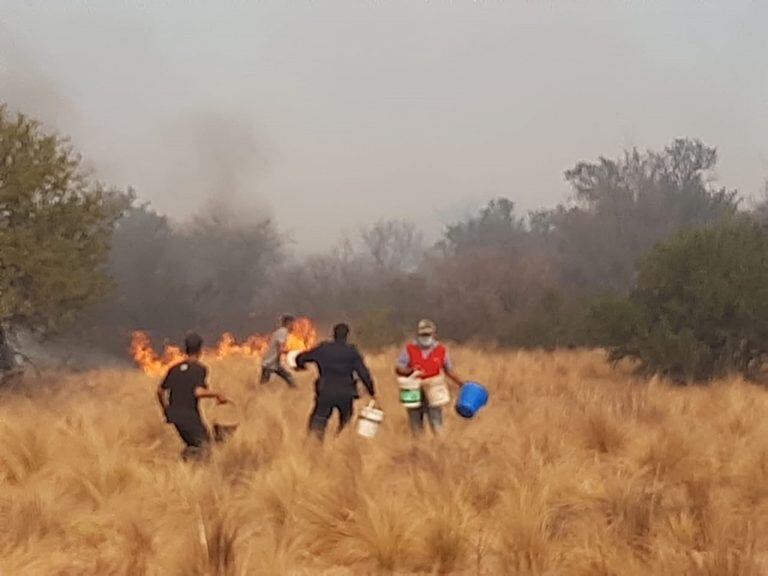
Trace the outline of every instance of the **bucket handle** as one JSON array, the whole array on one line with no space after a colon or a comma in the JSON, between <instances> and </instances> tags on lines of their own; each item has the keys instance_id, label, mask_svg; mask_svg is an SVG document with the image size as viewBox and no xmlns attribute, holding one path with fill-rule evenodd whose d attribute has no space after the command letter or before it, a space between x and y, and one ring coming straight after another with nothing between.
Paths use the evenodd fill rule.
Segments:
<instances>
[{"instance_id":1,"label":"bucket handle","mask_svg":"<svg viewBox=\"0 0 768 576\"><path fill-rule=\"evenodd\" d=\"M235 401L228 397L228 402L221 404L216 402L209 408L207 408L206 413L207 415L211 409L214 415L220 407L225 406L231 406L237 416L238 420L242 420L242 412L239 406Z\"/></svg>"}]
</instances>

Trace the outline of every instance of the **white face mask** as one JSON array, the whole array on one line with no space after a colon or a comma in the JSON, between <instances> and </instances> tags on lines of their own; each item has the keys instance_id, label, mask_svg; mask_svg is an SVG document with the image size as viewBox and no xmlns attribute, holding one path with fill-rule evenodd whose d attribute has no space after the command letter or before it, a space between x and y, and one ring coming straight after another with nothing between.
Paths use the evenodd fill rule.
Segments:
<instances>
[{"instance_id":1,"label":"white face mask","mask_svg":"<svg viewBox=\"0 0 768 576\"><path fill-rule=\"evenodd\" d=\"M435 340L434 336L418 336L417 341L420 347L424 348L428 348L434 345Z\"/></svg>"}]
</instances>

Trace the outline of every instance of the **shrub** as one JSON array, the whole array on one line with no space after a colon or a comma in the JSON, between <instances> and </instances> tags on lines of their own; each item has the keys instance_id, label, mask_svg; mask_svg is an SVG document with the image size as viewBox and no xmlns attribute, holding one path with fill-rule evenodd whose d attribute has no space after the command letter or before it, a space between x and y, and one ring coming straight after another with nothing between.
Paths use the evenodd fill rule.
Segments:
<instances>
[{"instance_id":1,"label":"shrub","mask_svg":"<svg viewBox=\"0 0 768 576\"><path fill-rule=\"evenodd\" d=\"M605 299L592 307L592 316L603 344L608 345L613 361L628 357L638 359L644 372L664 374L680 380L703 380L734 371L750 377L762 366L768 347L768 234L761 225L747 218L733 218L719 224L682 232L666 243L658 245L641 263L636 285L627 299Z\"/></svg>"}]
</instances>

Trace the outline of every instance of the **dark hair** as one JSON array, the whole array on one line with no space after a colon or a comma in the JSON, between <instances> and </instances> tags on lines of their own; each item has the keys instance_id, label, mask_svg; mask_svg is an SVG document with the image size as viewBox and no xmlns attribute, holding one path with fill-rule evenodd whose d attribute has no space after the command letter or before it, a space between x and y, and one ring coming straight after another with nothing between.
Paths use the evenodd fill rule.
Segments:
<instances>
[{"instance_id":1,"label":"dark hair","mask_svg":"<svg viewBox=\"0 0 768 576\"><path fill-rule=\"evenodd\" d=\"M286 327L295 321L295 317L292 315L283 315L281 318L281 326Z\"/></svg>"},{"instance_id":2,"label":"dark hair","mask_svg":"<svg viewBox=\"0 0 768 576\"><path fill-rule=\"evenodd\" d=\"M203 343L203 339L199 334L195 333L188 333L185 338L184 343L185 347L185 351L188 356L195 356L200 354L202 349Z\"/></svg>"},{"instance_id":3,"label":"dark hair","mask_svg":"<svg viewBox=\"0 0 768 576\"><path fill-rule=\"evenodd\" d=\"M333 337L335 341L346 341L348 337L350 330L349 326L345 323L338 323L333 328Z\"/></svg>"}]
</instances>

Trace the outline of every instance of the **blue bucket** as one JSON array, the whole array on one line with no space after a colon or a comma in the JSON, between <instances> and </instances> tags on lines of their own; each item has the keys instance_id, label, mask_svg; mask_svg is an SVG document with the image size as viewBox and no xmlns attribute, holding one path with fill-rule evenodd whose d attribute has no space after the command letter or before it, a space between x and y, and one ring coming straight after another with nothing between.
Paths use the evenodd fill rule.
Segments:
<instances>
[{"instance_id":1,"label":"blue bucket","mask_svg":"<svg viewBox=\"0 0 768 576\"><path fill-rule=\"evenodd\" d=\"M474 382L468 382L463 385L459 391L458 397L455 408L458 414L465 418L471 418L488 402L488 392L481 384Z\"/></svg>"}]
</instances>

